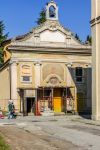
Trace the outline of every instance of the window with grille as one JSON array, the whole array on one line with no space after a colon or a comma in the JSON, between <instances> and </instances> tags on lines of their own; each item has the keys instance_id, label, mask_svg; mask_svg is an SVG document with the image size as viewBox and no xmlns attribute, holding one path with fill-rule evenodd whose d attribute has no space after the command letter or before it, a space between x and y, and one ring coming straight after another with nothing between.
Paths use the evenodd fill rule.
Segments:
<instances>
[{"instance_id":1,"label":"window with grille","mask_svg":"<svg viewBox=\"0 0 100 150\"><path fill-rule=\"evenodd\" d=\"M83 80L83 71L82 67L76 67L75 74L76 78L76 82L82 82Z\"/></svg>"}]
</instances>

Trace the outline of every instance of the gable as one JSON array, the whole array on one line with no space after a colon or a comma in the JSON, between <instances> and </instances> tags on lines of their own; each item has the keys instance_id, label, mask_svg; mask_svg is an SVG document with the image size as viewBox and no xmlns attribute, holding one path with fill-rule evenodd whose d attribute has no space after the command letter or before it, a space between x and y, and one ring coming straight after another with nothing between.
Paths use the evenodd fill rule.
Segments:
<instances>
[{"instance_id":1,"label":"gable","mask_svg":"<svg viewBox=\"0 0 100 150\"><path fill-rule=\"evenodd\" d=\"M64 34L57 30L58 31L53 31L47 30L45 31L40 34L40 41L43 42L63 42L63 44L66 40L66 36Z\"/></svg>"},{"instance_id":2,"label":"gable","mask_svg":"<svg viewBox=\"0 0 100 150\"><path fill-rule=\"evenodd\" d=\"M83 44L81 43L76 39L74 38L76 37L71 36L70 42L70 46L71 45L81 46Z\"/></svg>"},{"instance_id":3,"label":"gable","mask_svg":"<svg viewBox=\"0 0 100 150\"><path fill-rule=\"evenodd\" d=\"M36 27L37 28L33 28L33 30L27 34L23 36L17 37L16 39L12 40L12 44L13 46L15 45L27 47L27 46L36 47L36 46L39 47L44 47L44 48L48 46L51 47L58 47L58 46L63 48L68 47L73 48L77 47L79 48L84 47L86 46L77 40L75 38L73 34L70 30L66 29L62 26L58 23L60 22L54 21L46 21L45 23L41 25Z\"/></svg>"}]
</instances>

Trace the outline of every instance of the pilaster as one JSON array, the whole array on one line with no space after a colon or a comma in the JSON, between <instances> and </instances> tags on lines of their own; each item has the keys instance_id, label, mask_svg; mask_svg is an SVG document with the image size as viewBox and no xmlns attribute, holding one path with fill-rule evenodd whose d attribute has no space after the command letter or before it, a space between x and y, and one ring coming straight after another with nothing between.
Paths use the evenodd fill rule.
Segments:
<instances>
[{"instance_id":1,"label":"pilaster","mask_svg":"<svg viewBox=\"0 0 100 150\"><path fill-rule=\"evenodd\" d=\"M35 88L38 88L40 86L41 82L41 65L42 64L38 63L33 64L35 65Z\"/></svg>"},{"instance_id":2,"label":"pilaster","mask_svg":"<svg viewBox=\"0 0 100 150\"><path fill-rule=\"evenodd\" d=\"M99 80L100 74L100 41L99 43L100 35L100 1L98 0L92 0L92 19L91 17L92 21L91 19L92 35L92 118L95 120L100 120L100 78Z\"/></svg>"},{"instance_id":3,"label":"pilaster","mask_svg":"<svg viewBox=\"0 0 100 150\"><path fill-rule=\"evenodd\" d=\"M71 64L67 64L66 67L67 72L66 70L67 74L67 86L70 87L72 83L71 80L72 82L71 71Z\"/></svg>"}]
</instances>

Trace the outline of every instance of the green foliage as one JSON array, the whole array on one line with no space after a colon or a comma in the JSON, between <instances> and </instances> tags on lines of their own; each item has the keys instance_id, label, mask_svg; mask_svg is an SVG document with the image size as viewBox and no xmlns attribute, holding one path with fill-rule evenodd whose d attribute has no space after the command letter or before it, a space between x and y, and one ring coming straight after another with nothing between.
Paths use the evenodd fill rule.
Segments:
<instances>
[{"instance_id":1,"label":"green foliage","mask_svg":"<svg viewBox=\"0 0 100 150\"><path fill-rule=\"evenodd\" d=\"M5 27L3 21L0 21L0 67L3 63L3 48L1 44L2 44L2 42L6 40L8 36L8 33L4 35L3 33L5 29Z\"/></svg>"},{"instance_id":2,"label":"green foliage","mask_svg":"<svg viewBox=\"0 0 100 150\"><path fill-rule=\"evenodd\" d=\"M92 37L88 35L86 39L86 43L91 44L92 44Z\"/></svg>"},{"instance_id":3,"label":"green foliage","mask_svg":"<svg viewBox=\"0 0 100 150\"><path fill-rule=\"evenodd\" d=\"M0 150L11 150L9 145L7 144L6 143L4 139L0 136Z\"/></svg>"},{"instance_id":4,"label":"green foliage","mask_svg":"<svg viewBox=\"0 0 100 150\"><path fill-rule=\"evenodd\" d=\"M3 49L0 45L0 67L3 63Z\"/></svg>"},{"instance_id":5,"label":"green foliage","mask_svg":"<svg viewBox=\"0 0 100 150\"><path fill-rule=\"evenodd\" d=\"M37 20L36 22L39 26L40 25L46 21L46 14L45 9L42 9L41 13L40 11L40 16Z\"/></svg>"},{"instance_id":6,"label":"green foliage","mask_svg":"<svg viewBox=\"0 0 100 150\"><path fill-rule=\"evenodd\" d=\"M75 38L79 41L81 42L80 37L76 34L75 33Z\"/></svg>"}]
</instances>

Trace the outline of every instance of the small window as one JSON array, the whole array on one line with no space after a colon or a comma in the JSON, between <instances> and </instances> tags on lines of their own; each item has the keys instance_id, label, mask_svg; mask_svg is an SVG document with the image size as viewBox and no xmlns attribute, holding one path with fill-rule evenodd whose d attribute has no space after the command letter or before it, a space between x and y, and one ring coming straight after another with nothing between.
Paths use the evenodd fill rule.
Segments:
<instances>
[{"instance_id":1,"label":"small window","mask_svg":"<svg viewBox=\"0 0 100 150\"><path fill-rule=\"evenodd\" d=\"M26 83L31 83L32 81L32 77L30 76L22 76L21 78L21 82Z\"/></svg>"},{"instance_id":2,"label":"small window","mask_svg":"<svg viewBox=\"0 0 100 150\"><path fill-rule=\"evenodd\" d=\"M32 81L32 73L31 66L28 64L23 64L25 65L21 65L21 68L20 73L21 71L20 81L23 83L31 83Z\"/></svg>"},{"instance_id":3,"label":"small window","mask_svg":"<svg viewBox=\"0 0 100 150\"><path fill-rule=\"evenodd\" d=\"M49 17L52 18L56 18L56 10L54 6L50 6L49 11Z\"/></svg>"},{"instance_id":4,"label":"small window","mask_svg":"<svg viewBox=\"0 0 100 150\"><path fill-rule=\"evenodd\" d=\"M76 77L76 82L82 82L83 80L83 71L82 67L76 67L75 75Z\"/></svg>"},{"instance_id":5,"label":"small window","mask_svg":"<svg viewBox=\"0 0 100 150\"><path fill-rule=\"evenodd\" d=\"M23 76L23 81L27 81L26 82L30 81L30 76Z\"/></svg>"}]
</instances>

